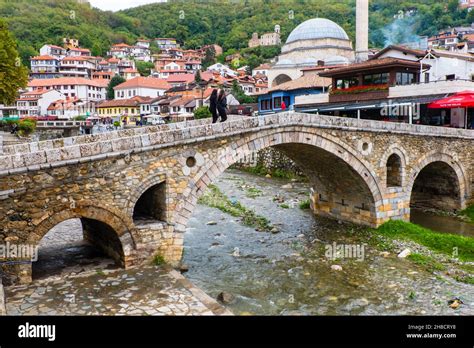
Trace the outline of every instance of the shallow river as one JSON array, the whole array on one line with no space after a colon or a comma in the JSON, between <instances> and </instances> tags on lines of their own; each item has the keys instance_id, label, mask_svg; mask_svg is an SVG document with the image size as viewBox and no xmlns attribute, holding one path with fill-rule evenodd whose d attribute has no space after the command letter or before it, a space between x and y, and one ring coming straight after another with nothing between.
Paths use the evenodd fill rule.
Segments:
<instances>
[{"instance_id":1,"label":"shallow river","mask_svg":"<svg viewBox=\"0 0 474 348\"><path fill-rule=\"evenodd\" d=\"M294 314L342 315L355 314L449 314L474 314L474 286L460 283L442 275L431 274L405 259L400 259L394 253L384 258L377 249L364 245L364 253L336 260L330 260L325 255L326 245L353 245L355 241L351 226L315 217L310 211L300 209L297 203L307 199L308 186L303 183L291 183L292 188L282 188L288 181L260 177L236 171L229 170L222 175L216 184L231 200L236 200L267 218L279 229L280 233L260 232L250 227L243 226L239 220L217 209L199 205L194 214L185 237L185 248L184 261L190 268L186 277L213 297L223 291L235 295L235 300L227 306L236 314L261 314L265 315ZM456 310L449 308L446 301L459 296L465 304ZM252 198L249 192L259 192L254 189L260 190L262 194ZM342 270L331 270L332 265L342 266ZM277 202L272 199L278 195L281 201ZM282 205L282 198L289 207Z\"/></svg>"}]
</instances>

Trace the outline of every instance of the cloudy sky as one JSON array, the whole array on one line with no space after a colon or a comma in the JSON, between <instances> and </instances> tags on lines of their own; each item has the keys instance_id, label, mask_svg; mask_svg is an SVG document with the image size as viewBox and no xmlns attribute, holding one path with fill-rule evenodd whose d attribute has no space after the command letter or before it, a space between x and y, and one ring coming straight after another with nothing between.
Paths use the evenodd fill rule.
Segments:
<instances>
[{"instance_id":1,"label":"cloudy sky","mask_svg":"<svg viewBox=\"0 0 474 348\"><path fill-rule=\"evenodd\" d=\"M146 4L158 2L163 2L167 0L90 0L91 6L99 8L103 10L108 10L115 11L138 6Z\"/></svg>"}]
</instances>

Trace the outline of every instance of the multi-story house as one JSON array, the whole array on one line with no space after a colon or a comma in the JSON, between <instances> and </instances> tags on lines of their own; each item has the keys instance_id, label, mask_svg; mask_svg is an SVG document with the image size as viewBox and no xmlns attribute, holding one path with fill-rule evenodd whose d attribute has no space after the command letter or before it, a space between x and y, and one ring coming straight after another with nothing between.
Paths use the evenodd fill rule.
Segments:
<instances>
[{"instance_id":1,"label":"multi-story house","mask_svg":"<svg viewBox=\"0 0 474 348\"><path fill-rule=\"evenodd\" d=\"M55 116L60 119L71 119L78 116L93 115L96 111L96 102L86 102L80 99L67 97L69 98L60 99L53 102L48 106L47 111L48 116Z\"/></svg>"},{"instance_id":2,"label":"multi-story house","mask_svg":"<svg viewBox=\"0 0 474 348\"><path fill-rule=\"evenodd\" d=\"M31 68L30 77L34 79L37 78L54 78L60 76L59 71L59 59L55 57L47 55L43 55L41 56L37 56L30 59Z\"/></svg>"},{"instance_id":3,"label":"multi-story house","mask_svg":"<svg viewBox=\"0 0 474 348\"><path fill-rule=\"evenodd\" d=\"M16 102L17 109L20 117L31 117L46 116L48 112L47 111L48 106L54 101L59 99L63 97L63 94L56 90L51 90L41 89L43 90L38 90L22 93L19 97Z\"/></svg>"},{"instance_id":4,"label":"multi-story house","mask_svg":"<svg viewBox=\"0 0 474 348\"><path fill-rule=\"evenodd\" d=\"M40 56L51 56L59 60L62 60L65 56L66 58L66 53L67 53L65 48L59 46L46 44L47 45L43 45L40 49Z\"/></svg>"},{"instance_id":5,"label":"multi-story house","mask_svg":"<svg viewBox=\"0 0 474 348\"><path fill-rule=\"evenodd\" d=\"M159 49L162 50L175 49L180 47L179 43L176 42L178 41L174 38L156 38L155 41Z\"/></svg>"},{"instance_id":6,"label":"multi-story house","mask_svg":"<svg viewBox=\"0 0 474 348\"><path fill-rule=\"evenodd\" d=\"M88 57L86 56L91 56L91 51L88 49L82 48L76 47L78 48L73 48L67 49L67 56L72 57L78 57L83 56Z\"/></svg>"},{"instance_id":7,"label":"multi-story house","mask_svg":"<svg viewBox=\"0 0 474 348\"><path fill-rule=\"evenodd\" d=\"M93 73L96 69L96 65L91 61L85 57L77 56L79 57L66 57L60 62L60 66L59 71L63 77L78 77L91 78Z\"/></svg>"},{"instance_id":8,"label":"multi-story house","mask_svg":"<svg viewBox=\"0 0 474 348\"><path fill-rule=\"evenodd\" d=\"M115 121L119 121L125 125L133 125L137 122L144 121L143 117L150 114L152 109L151 104L153 98L136 96L135 97L123 99L117 99L105 101L96 106L97 113L100 118L109 118Z\"/></svg>"},{"instance_id":9,"label":"multi-story house","mask_svg":"<svg viewBox=\"0 0 474 348\"><path fill-rule=\"evenodd\" d=\"M43 90L55 90L62 93L64 97L78 98L86 102L105 100L106 96L107 88L109 81L105 79L96 79L92 80L83 78L63 77L62 78L50 79L37 79L33 80L28 83L28 90L33 92Z\"/></svg>"},{"instance_id":10,"label":"multi-story house","mask_svg":"<svg viewBox=\"0 0 474 348\"><path fill-rule=\"evenodd\" d=\"M145 97L149 97L154 98L159 96L163 96L170 87L169 83L165 80L151 77L136 77L121 84L114 87L115 95L115 99L128 99L136 96Z\"/></svg>"},{"instance_id":11,"label":"multi-story house","mask_svg":"<svg viewBox=\"0 0 474 348\"><path fill-rule=\"evenodd\" d=\"M202 66L201 60L189 60L185 62L185 66L186 70L190 71L194 73L199 70L201 70Z\"/></svg>"}]
</instances>

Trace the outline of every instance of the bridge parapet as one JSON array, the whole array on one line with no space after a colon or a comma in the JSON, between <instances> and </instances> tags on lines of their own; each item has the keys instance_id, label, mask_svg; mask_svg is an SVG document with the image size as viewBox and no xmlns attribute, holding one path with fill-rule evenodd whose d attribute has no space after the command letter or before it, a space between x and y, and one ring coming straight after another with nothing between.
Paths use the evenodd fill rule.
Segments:
<instances>
[{"instance_id":1,"label":"bridge parapet","mask_svg":"<svg viewBox=\"0 0 474 348\"><path fill-rule=\"evenodd\" d=\"M272 128L296 126L307 126L358 131L402 133L401 134L474 139L474 131L449 128L354 119L321 115L288 112L258 117L242 117L223 123L211 124L209 119L124 130L94 135L81 136L23 144L5 147L3 156L0 156L0 175L25 172L83 162L98 160L132 152L138 152L165 147L211 139Z\"/></svg>"}]
</instances>

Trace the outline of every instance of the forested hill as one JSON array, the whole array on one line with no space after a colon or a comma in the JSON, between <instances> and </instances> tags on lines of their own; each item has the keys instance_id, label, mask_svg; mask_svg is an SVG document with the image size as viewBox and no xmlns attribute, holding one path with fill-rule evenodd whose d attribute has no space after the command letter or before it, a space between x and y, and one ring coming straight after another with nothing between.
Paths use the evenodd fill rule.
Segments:
<instances>
[{"instance_id":1,"label":"forested hill","mask_svg":"<svg viewBox=\"0 0 474 348\"><path fill-rule=\"evenodd\" d=\"M7 21L18 42L21 55L25 61L31 56L37 54L40 47L45 43L60 44L63 37L74 37L80 40L81 46L91 48L94 55L104 55L111 43L126 42L132 44L137 37L175 37L187 47L192 48L214 42L223 46L225 50L245 48L251 33L255 31L260 33L272 31L275 24L280 24L284 41L291 30L304 20L315 17L326 17L340 24L353 40L355 29L355 0L195 0L171 1L143 6L115 13L102 11L79 4L73 0L0 0L0 17ZM444 1L434 0L371 0L370 10L371 46L380 47L389 42L403 39L411 34L430 35L442 28L454 25L470 25L474 20L474 11L470 12L457 10L457 0ZM399 15L414 9L411 16L395 21L394 16Z\"/></svg>"}]
</instances>

